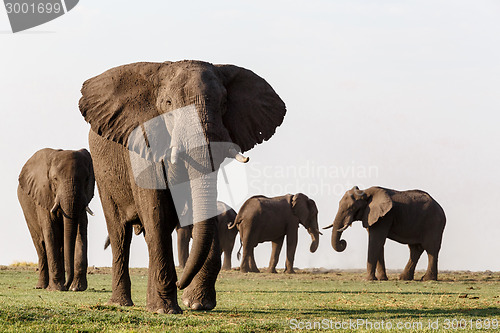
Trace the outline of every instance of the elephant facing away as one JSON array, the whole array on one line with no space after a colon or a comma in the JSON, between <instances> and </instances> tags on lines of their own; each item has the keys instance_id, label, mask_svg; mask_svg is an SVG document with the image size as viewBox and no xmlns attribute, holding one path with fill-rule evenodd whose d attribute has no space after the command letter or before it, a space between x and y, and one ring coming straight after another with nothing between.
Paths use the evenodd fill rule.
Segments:
<instances>
[{"instance_id":1,"label":"elephant facing away","mask_svg":"<svg viewBox=\"0 0 500 333\"><path fill-rule=\"evenodd\" d=\"M285 237L287 241L287 251L285 269L285 273L294 273L293 264L298 238L298 230L299 224L303 225L311 236L312 240L310 251L314 253L319 245L319 233L317 218L318 210L314 201L301 193L293 195L289 194L272 198L261 196L255 196L248 199L241 208L234 223L230 228L237 227L240 233L240 238L242 242L243 254L239 270L244 273L249 272L259 272L254 259L254 248L260 243L267 241L272 241L272 252L268 271L276 274L276 267Z\"/></svg>"},{"instance_id":2,"label":"elephant facing away","mask_svg":"<svg viewBox=\"0 0 500 333\"><path fill-rule=\"evenodd\" d=\"M235 228L229 229L229 227L234 221L237 215L235 211L225 203L219 201L217 204L217 230L219 239L220 251L224 256L222 267L222 270L231 270L231 258L236 236L239 231ZM192 236L192 226L188 226L184 227L176 227L177 235L179 267L184 268L189 254L189 243Z\"/></svg>"},{"instance_id":3,"label":"elephant facing away","mask_svg":"<svg viewBox=\"0 0 500 333\"><path fill-rule=\"evenodd\" d=\"M142 225L149 254L149 272L146 303L147 310L159 313L183 313L177 302L177 288L184 290L181 301L192 310L210 310L216 306L215 282L221 265L216 227L217 203L217 171L226 158L234 158L242 163L248 160L240 154L271 138L277 128L282 122L286 112L285 104L265 80L249 70L231 65L216 65L201 61L185 61L156 63L142 62L115 67L84 82L79 107L84 118L90 125L89 144L94 164L95 175L105 217L113 255L112 270L112 293L109 304L133 306L129 268L130 245L133 225ZM181 277L178 282L174 263L171 234L178 224L185 225L193 224L193 245ZM177 212L187 204L192 214L192 219L185 222Z\"/></svg>"},{"instance_id":4,"label":"elephant facing away","mask_svg":"<svg viewBox=\"0 0 500 333\"><path fill-rule=\"evenodd\" d=\"M361 190L356 186L346 192L340 201L338 211L333 223L323 229L332 228L332 247L339 252L344 251L347 245L346 241L341 239L342 232L355 221L362 221L363 227L367 228L369 236L367 269L368 273L367 280L379 280L387 280L384 257L384 245L387 238L409 246L410 252L410 258L404 270L400 276L401 280L413 280L416 266L419 259L424 250L428 253L428 264L427 271L421 280L437 280L438 274L438 256L446 221L445 213L439 204L426 192L418 190L400 191L377 187L371 187L365 190Z\"/></svg>"},{"instance_id":5,"label":"elephant facing away","mask_svg":"<svg viewBox=\"0 0 500 333\"><path fill-rule=\"evenodd\" d=\"M85 148L77 151L67 150L57 150L46 148L35 153L24 165L19 176L18 197L21 206L38 256L39 277L36 289L84 291L87 287L87 227L88 223L86 213L92 214L88 205L93 196L95 183L91 155Z\"/></svg>"}]
</instances>

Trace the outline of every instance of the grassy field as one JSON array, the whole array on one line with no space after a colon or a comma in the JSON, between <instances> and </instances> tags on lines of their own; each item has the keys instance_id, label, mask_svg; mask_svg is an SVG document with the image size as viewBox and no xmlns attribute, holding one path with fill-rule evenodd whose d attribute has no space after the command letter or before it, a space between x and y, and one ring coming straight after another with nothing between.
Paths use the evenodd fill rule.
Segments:
<instances>
[{"instance_id":1,"label":"grassy field","mask_svg":"<svg viewBox=\"0 0 500 333\"><path fill-rule=\"evenodd\" d=\"M187 310L181 315L162 315L150 313L145 310L147 269L132 269L132 290L135 307L119 307L105 305L111 294L111 279L109 268L89 269L89 289L84 292L50 292L33 288L37 280L37 273L33 267L4 267L0 268L0 332L155 332L235 332L294 331L316 326L317 330L332 329L361 332L373 329L406 327L407 331L423 331L442 332L451 330L468 331L475 329L482 332L489 326L493 332L493 320L500 321L500 272L442 272L439 282L399 282L395 273L389 275L390 282L366 282L362 271L341 271L337 272L301 271L295 275L275 274L241 274L237 271L221 272L217 283L218 305L212 312L195 312Z\"/></svg>"}]
</instances>

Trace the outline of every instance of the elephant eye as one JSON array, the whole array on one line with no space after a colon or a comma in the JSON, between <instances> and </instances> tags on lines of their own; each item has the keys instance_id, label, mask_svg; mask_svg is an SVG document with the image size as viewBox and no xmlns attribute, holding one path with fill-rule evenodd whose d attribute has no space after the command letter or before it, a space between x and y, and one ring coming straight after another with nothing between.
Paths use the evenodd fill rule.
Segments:
<instances>
[{"instance_id":1,"label":"elephant eye","mask_svg":"<svg viewBox=\"0 0 500 333\"><path fill-rule=\"evenodd\" d=\"M171 105L172 104L171 100L167 100L166 103L167 105Z\"/></svg>"}]
</instances>

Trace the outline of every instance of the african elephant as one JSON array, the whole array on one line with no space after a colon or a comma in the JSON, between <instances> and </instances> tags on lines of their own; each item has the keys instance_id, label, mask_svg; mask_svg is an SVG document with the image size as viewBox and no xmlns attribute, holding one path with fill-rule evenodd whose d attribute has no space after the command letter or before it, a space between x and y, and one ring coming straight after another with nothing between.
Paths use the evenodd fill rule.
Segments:
<instances>
[{"instance_id":1,"label":"african elephant","mask_svg":"<svg viewBox=\"0 0 500 333\"><path fill-rule=\"evenodd\" d=\"M177 301L177 288L185 289L182 298L184 304L192 309L211 309L216 306L215 281L221 266L215 225L217 188L217 170L226 158L234 158L242 162L248 161L239 151L244 152L270 138L283 120L286 111L284 103L266 81L249 70L231 65L215 65L200 61L181 61L157 63L136 63L115 67L83 83L79 108L86 121L90 124L89 143L93 158L96 179L105 216L113 254L111 304L133 305L128 264L133 224L139 224L143 226L149 254L149 273L147 297L147 309L159 313L182 313ZM185 225L193 224L193 246L180 280L176 282L177 278L174 264L171 234L178 223ZM182 220L178 211L187 204L192 212L192 219Z\"/></svg>"},{"instance_id":2,"label":"african elephant","mask_svg":"<svg viewBox=\"0 0 500 333\"><path fill-rule=\"evenodd\" d=\"M428 268L422 280L437 280L438 272L437 265L439 252L446 221L445 213L439 204L427 193L419 190L399 191L378 187L371 187L363 191L356 186L344 194L339 204L339 209L333 223L323 229L332 228L332 247L339 252L344 251L347 245L346 241L341 239L342 232L355 221L361 220L363 225L368 231L369 236L367 269L368 273L367 280L378 280L375 274L377 270L378 279L387 280L384 258L384 245L387 238L409 246L410 252L410 258L404 270L400 276L401 280L413 280L415 268L424 249L428 255Z\"/></svg>"},{"instance_id":3,"label":"african elephant","mask_svg":"<svg viewBox=\"0 0 500 333\"><path fill-rule=\"evenodd\" d=\"M88 205L93 196L95 183L91 156L85 148L77 151L67 150L57 150L46 148L35 153L24 165L19 176L18 196L38 257L39 277L36 289L84 291L87 287L87 220L86 211L93 215Z\"/></svg>"},{"instance_id":4,"label":"african elephant","mask_svg":"<svg viewBox=\"0 0 500 333\"><path fill-rule=\"evenodd\" d=\"M276 273L276 267L285 235L287 240L287 255L285 267L285 273L294 273L293 264L298 238L298 230L299 224L303 224L313 239L309 250L314 253L319 245L319 233L317 218L318 210L314 201L301 193L293 195L289 194L282 196L271 198L263 196L255 196L248 199L241 208L231 228L237 227L240 233L240 238L242 242L243 256L240 266L240 272L259 272L255 262L253 252L255 246L265 241L272 241L272 252L268 270L272 273Z\"/></svg>"},{"instance_id":5,"label":"african elephant","mask_svg":"<svg viewBox=\"0 0 500 333\"><path fill-rule=\"evenodd\" d=\"M222 270L231 270L231 258L235 240L238 231L236 228L228 229L228 226L234 222L237 214L233 209L224 203L219 201L217 204L217 229L221 254L224 254L224 260L222 266ZM192 226L176 227L177 236L179 266L183 269L189 255L189 243L192 236Z\"/></svg>"}]
</instances>

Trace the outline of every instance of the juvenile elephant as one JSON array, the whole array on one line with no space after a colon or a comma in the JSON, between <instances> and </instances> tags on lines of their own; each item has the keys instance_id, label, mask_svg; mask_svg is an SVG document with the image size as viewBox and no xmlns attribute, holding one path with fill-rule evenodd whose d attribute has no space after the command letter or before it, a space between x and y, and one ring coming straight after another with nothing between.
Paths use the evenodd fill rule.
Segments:
<instances>
[{"instance_id":1,"label":"juvenile elephant","mask_svg":"<svg viewBox=\"0 0 500 333\"><path fill-rule=\"evenodd\" d=\"M216 231L217 170L226 158L234 158L242 162L249 160L237 152L247 151L271 137L282 122L286 111L284 103L265 80L249 70L231 65L214 65L206 62L187 61L152 63L143 62L119 66L86 81L83 85L79 108L86 121L90 123L89 143L92 154L97 184L106 220L113 255L111 304L133 305L128 264L133 225L142 225L149 254L149 274L147 292L147 309L159 313L182 313L177 301L177 287L184 290L182 300L185 305L195 310L210 309L216 307L215 281L221 265ZM181 277L178 282L174 264L171 233L180 222L184 225L193 224L193 245ZM177 211L187 204L192 213L192 220L182 221Z\"/></svg>"},{"instance_id":2,"label":"juvenile elephant","mask_svg":"<svg viewBox=\"0 0 500 333\"><path fill-rule=\"evenodd\" d=\"M237 227L240 233L240 238L242 242L243 254L240 266L240 272L259 272L254 259L254 248L260 243L267 241L272 241L272 252L268 270L272 273L276 273L276 267L285 236L287 240L287 252L285 268L285 273L294 273L293 264L298 238L298 230L299 224L303 224L313 239L309 250L314 253L319 245L319 233L317 218L318 210L314 201L301 193L293 195L289 194L272 198L257 196L252 197L243 204L231 228Z\"/></svg>"},{"instance_id":3,"label":"juvenile elephant","mask_svg":"<svg viewBox=\"0 0 500 333\"><path fill-rule=\"evenodd\" d=\"M356 186L344 194L339 204L339 209L333 223L323 229L332 228L332 246L336 251L341 252L345 250L347 244L345 240L341 240L342 232L355 221L361 220L363 225L368 231L369 236L367 269L368 273L368 280L376 280L375 270L379 280L387 280L384 258L384 245L387 238L409 246L410 252L410 258L403 272L399 278L403 280L413 280L415 268L424 249L428 255L428 268L422 280L437 280L438 272L438 255L446 222L445 213L439 204L427 193L419 190L399 191L378 187L372 187L362 191Z\"/></svg>"},{"instance_id":4,"label":"juvenile elephant","mask_svg":"<svg viewBox=\"0 0 500 333\"><path fill-rule=\"evenodd\" d=\"M224 203L219 201L217 204L217 228L219 239L220 251L224 256L224 260L222 266L222 270L231 270L231 258L236 236L238 232L238 230L234 228L229 230L229 226L233 223L237 214L233 209ZM176 227L177 235L179 267L184 268L189 254L189 243L192 236L192 226L188 226L184 227Z\"/></svg>"},{"instance_id":5,"label":"juvenile elephant","mask_svg":"<svg viewBox=\"0 0 500 333\"><path fill-rule=\"evenodd\" d=\"M36 289L84 291L87 287L87 220L86 211L92 214L88 205L94 194L94 176L91 157L86 148L78 151L64 150L57 150L46 148L35 153L24 165L19 176L18 197L34 244L38 255L39 278Z\"/></svg>"}]
</instances>

